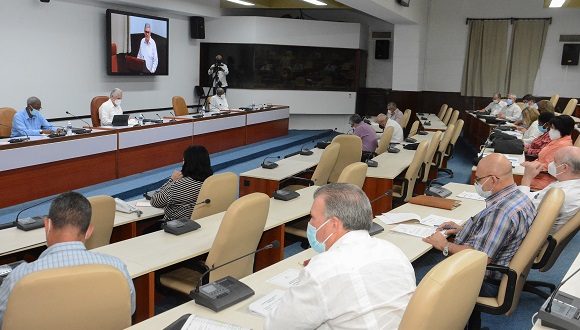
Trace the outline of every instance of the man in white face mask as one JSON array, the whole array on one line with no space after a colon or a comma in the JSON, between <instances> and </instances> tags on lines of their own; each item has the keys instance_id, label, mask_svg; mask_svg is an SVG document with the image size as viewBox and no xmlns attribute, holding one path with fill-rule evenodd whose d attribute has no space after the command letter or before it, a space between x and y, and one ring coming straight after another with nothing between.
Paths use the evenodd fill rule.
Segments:
<instances>
[{"instance_id":1,"label":"man in white face mask","mask_svg":"<svg viewBox=\"0 0 580 330\"><path fill-rule=\"evenodd\" d=\"M476 172L475 187L478 194L485 198L486 208L471 218L462 226L452 222L447 222L441 225L436 233L424 239L425 242L432 244L434 248L442 251L443 256L451 255L465 249L473 249L481 251L488 255L488 263L507 266L518 249L529 229L536 214L536 210L527 196L518 189L514 182L511 163L504 155L495 153L485 157L479 162ZM500 273L487 271L479 296L494 296L498 293L499 281L503 277ZM456 234L455 242L448 241L444 235Z\"/></svg>"},{"instance_id":2,"label":"man in white face mask","mask_svg":"<svg viewBox=\"0 0 580 330\"><path fill-rule=\"evenodd\" d=\"M506 101L506 106L503 107L498 114L497 117L502 119L506 119L512 121L522 120L521 119L521 117L522 109L517 105L516 100L517 98L515 94L508 94L508 97Z\"/></svg>"},{"instance_id":3,"label":"man in white face mask","mask_svg":"<svg viewBox=\"0 0 580 330\"><path fill-rule=\"evenodd\" d=\"M551 231L552 234L559 229L580 210L580 147L568 146L560 149L555 153L554 160L548 166L548 173L558 180L539 191L533 192L530 191L530 185L532 181L542 170L543 166L537 163L530 163L526 166L523 178L519 189L528 195L536 208L537 208L547 192L554 187L562 189L565 194L565 199L558 216Z\"/></svg>"},{"instance_id":4,"label":"man in white face mask","mask_svg":"<svg viewBox=\"0 0 580 330\"><path fill-rule=\"evenodd\" d=\"M384 240L370 237L368 232L372 222L372 212L369 200L361 189L351 184L329 184L319 188L315 193L307 235L312 248L320 254L313 257L305 268L300 272L298 284L290 288L266 319L265 329L397 329L415 287L415 278L413 269L408 259L398 247Z\"/></svg>"},{"instance_id":5,"label":"man in white face mask","mask_svg":"<svg viewBox=\"0 0 580 330\"><path fill-rule=\"evenodd\" d=\"M123 93L121 89L116 88L111 91L109 100L103 103L99 108L99 117L101 122L101 126L112 126L113 117L116 115L122 115L123 111L121 107L121 102L123 97Z\"/></svg>"}]
</instances>

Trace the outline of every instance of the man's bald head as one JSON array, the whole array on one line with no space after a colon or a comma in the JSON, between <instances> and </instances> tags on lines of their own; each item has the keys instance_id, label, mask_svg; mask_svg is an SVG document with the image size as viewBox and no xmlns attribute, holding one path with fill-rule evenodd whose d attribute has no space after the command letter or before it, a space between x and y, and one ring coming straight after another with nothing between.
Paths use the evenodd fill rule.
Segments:
<instances>
[{"instance_id":1,"label":"man's bald head","mask_svg":"<svg viewBox=\"0 0 580 330\"><path fill-rule=\"evenodd\" d=\"M493 153L483 158L478 164L476 172L476 177L482 177L491 175L496 176L500 178L505 177L511 177L513 181L513 179L511 162L502 154L497 153Z\"/></svg>"},{"instance_id":2,"label":"man's bald head","mask_svg":"<svg viewBox=\"0 0 580 330\"><path fill-rule=\"evenodd\" d=\"M580 178L580 147L571 146L567 146L560 149L554 154L554 162L558 165L564 164L569 165L570 171L566 171L570 178L565 178L568 177L563 175L558 177L559 180L571 179L575 179Z\"/></svg>"}]
</instances>

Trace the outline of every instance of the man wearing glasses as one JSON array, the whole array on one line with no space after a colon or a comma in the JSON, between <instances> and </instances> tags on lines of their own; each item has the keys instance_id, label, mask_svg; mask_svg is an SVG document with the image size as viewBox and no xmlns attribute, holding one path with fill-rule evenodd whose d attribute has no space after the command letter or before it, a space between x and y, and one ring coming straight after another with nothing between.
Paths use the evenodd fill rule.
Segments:
<instances>
[{"instance_id":1,"label":"man wearing glasses","mask_svg":"<svg viewBox=\"0 0 580 330\"><path fill-rule=\"evenodd\" d=\"M142 59L145 61L147 71L150 73L155 73L158 63L158 58L156 45L155 41L151 37L151 27L149 23L146 23L144 27L144 37L141 41L139 50L137 58Z\"/></svg>"}]
</instances>

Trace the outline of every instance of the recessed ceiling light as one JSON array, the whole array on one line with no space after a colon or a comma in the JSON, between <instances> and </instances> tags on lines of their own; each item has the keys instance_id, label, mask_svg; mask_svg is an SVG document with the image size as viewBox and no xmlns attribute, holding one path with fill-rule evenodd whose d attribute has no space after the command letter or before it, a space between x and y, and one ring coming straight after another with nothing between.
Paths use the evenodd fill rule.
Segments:
<instances>
[{"instance_id":1,"label":"recessed ceiling light","mask_svg":"<svg viewBox=\"0 0 580 330\"><path fill-rule=\"evenodd\" d=\"M247 1L239 0L227 0L227 1L238 4L246 6L253 6L256 5L252 3Z\"/></svg>"},{"instance_id":2,"label":"recessed ceiling light","mask_svg":"<svg viewBox=\"0 0 580 330\"><path fill-rule=\"evenodd\" d=\"M315 0L303 0L303 1L319 6L326 6L327 4L321 1Z\"/></svg>"},{"instance_id":3,"label":"recessed ceiling light","mask_svg":"<svg viewBox=\"0 0 580 330\"><path fill-rule=\"evenodd\" d=\"M566 0L551 0L551 2L549 6L551 8L557 8L562 7Z\"/></svg>"}]
</instances>

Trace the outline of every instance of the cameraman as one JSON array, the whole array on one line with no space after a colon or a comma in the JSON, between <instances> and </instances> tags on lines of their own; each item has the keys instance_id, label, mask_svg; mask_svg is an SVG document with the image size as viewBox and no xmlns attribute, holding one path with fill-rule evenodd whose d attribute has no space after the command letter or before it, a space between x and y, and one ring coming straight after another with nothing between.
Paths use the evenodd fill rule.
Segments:
<instances>
[{"instance_id":1,"label":"cameraman","mask_svg":"<svg viewBox=\"0 0 580 330\"><path fill-rule=\"evenodd\" d=\"M215 95L218 87L223 88L224 92L227 91L227 83L226 76L229 73L227 65L223 63L223 56L218 54L215 58L217 63L211 65L208 71L213 89L213 95Z\"/></svg>"}]
</instances>

